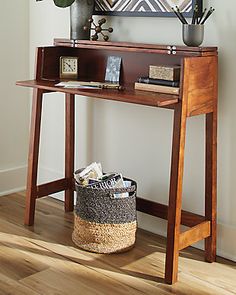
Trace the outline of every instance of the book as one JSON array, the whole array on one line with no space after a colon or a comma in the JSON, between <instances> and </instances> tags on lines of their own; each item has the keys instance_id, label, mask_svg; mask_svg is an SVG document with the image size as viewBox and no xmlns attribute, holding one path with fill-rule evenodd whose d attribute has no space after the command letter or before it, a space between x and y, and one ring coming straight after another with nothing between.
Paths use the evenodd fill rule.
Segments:
<instances>
[{"instance_id":1,"label":"book","mask_svg":"<svg viewBox=\"0 0 236 295\"><path fill-rule=\"evenodd\" d=\"M134 88L137 90L150 91L164 93L169 94L173 94L178 95L179 93L179 88L177 87L166 86L160 85L149 84L136 82Z\"/></svg>"},{"instance_id":2,"label":"book","mask_svg":"<svg viewBox=\"0 0 236 295\"><path fill-rule=\"evenodd\" d=\"M88 88L88 89L93 88L110 89L110 88L113 89L123 90L123 87L117 83L104 82L86 81L65 81L61 82L54 85L57 86L67 88Z\"/></svg>"},{"instance_id":3,"label":"book","mask_svg":"<svg viewBox=\"0 0 236 295\"><path fill-rule=\"evenodd\" d=\"M151 84L160 85L175 87L179 87L179 81L175 81L159 79L155 79L147 77L139 77L138 80L139 83Z\"/></svg>"},{"instance_id":4,"label":"book","mask_svg":"<svg viewBox=\"0 0 236 295\"><path fill-rule=\"evenodd\" d=\"M180 79L180 66L164 66L150 65L149 68L149 78L155 79L159 79L173 81L179 81Z\"/></svg>"}]
</instances>

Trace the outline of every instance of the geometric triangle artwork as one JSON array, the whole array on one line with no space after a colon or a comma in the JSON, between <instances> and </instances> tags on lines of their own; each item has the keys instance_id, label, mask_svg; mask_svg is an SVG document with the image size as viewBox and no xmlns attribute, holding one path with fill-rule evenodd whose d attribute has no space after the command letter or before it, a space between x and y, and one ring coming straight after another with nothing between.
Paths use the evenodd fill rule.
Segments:
<instances>
[{"instance_id":1,"label":"geometric triangle artwork","mask_svg":"<svg viewBox=\"0 0 236 295\"><path fill-rule=\"evenodd\" d=\"M191 11L193 2L193 0L95 0L95 12L97 11L110 12L130 12L128 13L137 12L172 12L171 6L172 7L177 5L180 9L183 12L187 12Z\"/></svg>"}]
</instances>

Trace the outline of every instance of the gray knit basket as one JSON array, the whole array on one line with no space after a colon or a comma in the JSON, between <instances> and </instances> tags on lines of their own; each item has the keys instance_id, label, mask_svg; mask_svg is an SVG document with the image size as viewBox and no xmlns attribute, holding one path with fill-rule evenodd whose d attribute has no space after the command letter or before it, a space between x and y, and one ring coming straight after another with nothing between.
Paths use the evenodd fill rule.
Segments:
<instances>
[{"instance_id":1,"label":"gray knit basket","mask_svg":"<svg viewBox=\"0 0 236 295\"><path fill-rule=\"evenodd\" d=\"M75 208L74 230L72 236L73 242L79 247L85 250L98 253L114 253L127 251L134 246L137 227L136 202L136 196L137 186L136 182L130 179L124 178L124 180L131 181L131 186L127 188L107 189L101 189L82 186L76 182L75 184L77 195L77 200ZM122 198L114 198L113 194L128 192L129 196Z\"/></svg>"}]
</instances>

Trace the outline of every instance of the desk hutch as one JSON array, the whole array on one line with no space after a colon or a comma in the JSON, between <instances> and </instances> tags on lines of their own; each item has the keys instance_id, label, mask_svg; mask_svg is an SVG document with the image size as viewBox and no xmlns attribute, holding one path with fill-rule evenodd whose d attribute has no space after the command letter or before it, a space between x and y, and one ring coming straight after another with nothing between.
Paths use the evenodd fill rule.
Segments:
<instances>
[{"instance_id":1,"label":"desk hutch","mask_svg":"<svg viewBox=\"0 0 236 295\"><path fill-rule=\"evenodd\" d=\"M54 46L37 48L35 79L28 81L18 81L17 85L33 88L33 96L28 167L25 220L25 225L34 225L35 204L37 199L60 191L65 191L65 211L72 211L74 192L73 174L74 170L75 95L81 95L90 97L144 105L152 107L159 107L173 110L174 116L170 180L169 195L169 205L164 205L137 197L137 210L165 219L168 223L165 271L165 282L171 284L177 281L179 251L200 240L205 239L205 260L209 262L215 261L216 255L216 177L217 153L216 149L217 141L217 47L199 47L171 46L130 43L87 41L74 41L55 38ZM61 92L65 94L65 177L49 183L38 185L37 180L41 116L43 94L53 92ZM205 200L205 214L202 216L182 210L182 191L186 124L186 120L197 115L205 115ZM123 91L112 89L74 89L55 86L59 79L59 64L60 56L79 56L79 80L104 82L107 57L112 55L122 57L121 83L124 87ZM180 94L176 95L142 91L134 89L134 83L140 75L148 75L149 65L177 65L181 65ZM180 223L191 228L183 232L180 231Z\"/></svg>"}]
</instances>

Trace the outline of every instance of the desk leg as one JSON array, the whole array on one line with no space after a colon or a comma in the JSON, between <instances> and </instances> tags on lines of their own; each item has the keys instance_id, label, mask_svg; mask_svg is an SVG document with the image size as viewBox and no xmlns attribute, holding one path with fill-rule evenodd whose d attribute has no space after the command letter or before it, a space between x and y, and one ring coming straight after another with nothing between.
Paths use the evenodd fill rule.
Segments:
<instances>
[{"instance_id":1,"label":"desk leg","mask_svg":"<svg viewBox=\"0 0 236 295\"><path fill-rule=\"evenodd\" d=\"M216 203L217 205L216 196L217 170L217 114L216 110L212 113L206 114L206 155L205 188L205 215L207 220L211 221L211 236L205 239L205 260L209 262L214 262L216 259Z\"/></svg>"},{"instance_id":2,"label":"desk leg","mask_svg":"<svg viewBox=\"0 0 236 295\"><path fill-rule=\"evenodd\" d=\"M186 123L186 117L183 113L181 103L174 109L174 123L173 132L172 153L170 183L168 215L167 243L166 255L165 272L165 279L166 283L172 284L177 281L178 269L179 245L180 226L181 218L182 196L183 169L184 163L184 149L185 145Z\"/></svg>"},{"instance_id":3,"label":"desk leg","mask_svg":"<svg viewBox=\"0 0 236 295\"><path fill-rule=\"evenodd\" d=\"M32 109L31 118L30 141L29 147L28 162L27 186L26 191L26 200L25 221L25 225L29 225L29 226L34 224L35 206L37 195L37 184L38 162L39 148L40 134L41 114L42 110L42 106L43 90L38 89L34 89L33 94Z\"/></svg>"},{"instance_id":4,"label":"desk leg","mask_svg":"<svg viewBox=\"0 0 236 295\"><path fill-rule=\"evenodd\" d=\"M74 128L75 122L75 95L71 94L65 94L65 178L67 179L69 183L69 187L65 192L65 210L66 212L73 211L74 205L74 192L72 183L74 170L74 144L75 130L74 132L75 126Z\"/></svg>"}]
</instances>

